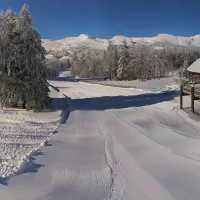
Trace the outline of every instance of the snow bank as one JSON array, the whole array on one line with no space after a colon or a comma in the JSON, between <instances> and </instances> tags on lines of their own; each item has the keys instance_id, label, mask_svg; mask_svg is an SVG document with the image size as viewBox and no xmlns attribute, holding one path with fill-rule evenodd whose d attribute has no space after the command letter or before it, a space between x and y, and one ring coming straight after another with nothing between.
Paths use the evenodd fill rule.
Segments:
<instances>
[{"instance_id":1,"label":"snow bank","mask_svg":"<svg viewBox=\"0 0 200 200\"><path fill-rule=\"evenodd\" d=\"M164 92L179 91L179 85L175 84L174 83L173 77L169 77L165 78L162 78L154 80L149 80L145 82L141 82L137 80L131 81L99 81L89 81L89 83L98 84L109 86L127 88L135 88L141 90L149 90L153 92Z\"/></svg>"},{"instance_id":2,"label":"snow bank","mask_svg":"<svg viewBox=\"0 0 200 200\"><path fill-rule=\"evenodd\" d=\"M37 113L29 111L10 109L5 110L0 110L0 178L4 178L9 176L13 174L18 171L21 167L24 161L29 162L27 158L34 152L41 148L46 142L50 140L52 135L59 124L60 117L61 111L58 110L54 112L45 112ZM51 87L51 97L61 96L55 91Z\"/></svg>"}]
</instances>

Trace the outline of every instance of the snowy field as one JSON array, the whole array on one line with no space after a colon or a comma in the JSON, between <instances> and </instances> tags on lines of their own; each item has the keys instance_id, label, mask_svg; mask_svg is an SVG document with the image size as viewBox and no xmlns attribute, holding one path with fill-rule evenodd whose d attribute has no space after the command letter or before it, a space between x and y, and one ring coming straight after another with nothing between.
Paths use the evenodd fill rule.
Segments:
<instances>
[{"instance_id":1,"label":"snowy field","mask_svg":"<svg viewBox=\"0 0 200 200\"><path fill-rule=\"evenodd\" d=\"M5 110L1 109L0 112L0 156L0 180L2 180L10 175L12 175L18 171L25 167L24 164L30 164L27 158L30 155L34 152L40 149L44 144L44 142L50 140L53 133L59 123L61 111L37 113L25 111L18 109L7 109ZM58 97L58 95L52 88L50 97Z\"/></svg>"},{"instance_id":2,"label":"snowy field","mask_svg":"<svg viewBox=\"0 0 200 200\"><path fill-rule=\"evenodd\" d=\"M27 168L22 169L19 174L13 176L1 183L0 188L1 199L10 200L107 200L200 200L200 127L199 122L200 118L196 115L196 119L190 119L189 115L178 109L179 105L179 99L176 92L164 93L150 91L131 88L121 88L105 86L80 82L60 81L49 81L56 88L60 95L54 105L55 108L60 106L56 104L63 101L63 95L70 97L70 114L66 120L61 123L57 129L57 133L52 136L48 146L43 147L28 159L33 163ZM189 98L184 97L184 107L188 107L190 103ZM57 121L56 115L49 112L49 119L54 115L52 122ZM40 131L47 130L41 127ZM161 79L159 85L163 85ZM35 116L34 120L39 119ZM55 95L58 93L54 90ZM38 144L42 143L41 139Z\"/></svg>"},{"instance_id":3,"label":"snowy field","mask_svg":"<svg viewBox=\"0 0 200 200\"><path fill-rule=\"evenodd\" d=\"M174 84L174 82L173 77L167 77L165 78L157 79L153 80L149 80L145 82L142 82L138 80L130 81L108 81L110 80L104 81L99 81L101 82L95 81L87 81L94 84L98 84L110 86L120 87L135 88L145 90L150 90L155 92L156 91L164 91L179 90L179 86Z\"/></svg>"}]
</instances>

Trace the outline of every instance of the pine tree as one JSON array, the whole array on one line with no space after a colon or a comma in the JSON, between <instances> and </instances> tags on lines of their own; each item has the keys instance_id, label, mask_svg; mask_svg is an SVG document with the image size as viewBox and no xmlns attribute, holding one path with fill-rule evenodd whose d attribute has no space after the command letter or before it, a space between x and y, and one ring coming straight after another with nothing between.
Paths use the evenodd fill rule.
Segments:
<instances>
[{"instance_id":1,"label":"pine tree","mask_svg":"<svg viewBox=\"0 0 200 200\"><path fill-rule=\"evenodd\" d=\"M74 52L72 59L71 70L70 72L71 76L75 76L78 75L79 70L77 69L80 67L80 63L77 55L77 52Z\"/></svg>"},{"instance_id":2,"label":"pine tree","mask_svg":"<svg viewBox=\"0 0 200 200\"><path fill-rule=\"evenodd\" d=\"M119 57L118 56L118 50L116 44L113 48L112 59L111 66L111 70L112 78L115 79L117 78L117 74L118 64Z\"/></svg>"},{"instance_id":3,"label":"pine tree","mask_svg":"<svg viewBox=\"0 0 200 200\"><path fill-rule=\"evenodd\" d=\"M112 56L114 47L112 41L109 40L108 47L107 46L106 58L105 56L106 60L107 74L108 77L111 81L112 77Z\"/></svg>"},{"instance_id":4,"label":"pine tree","mask_svg":"<svg viewBox=\"0 0 200 200\"><path fill-rule=\"evenodd\" d=\"M120 57L118 62L118 66L117 75L118 80L128 80L128 76L129 72L128 70L129 66L129 58L128 47L125 39L123 42L123 45L121 46Z\"/></svg>"},{"instance_id":5,"label":"pine tree","mask_svg":"<svg viewBox=\"0 0 200 200\"><path fill-rule=\"evenodd\" d=\"M38 111L49 108L50 104L50 98L48 95L49 92L48 85L46 78L46 73L47 71L45 65L45 55L44 57L45 51L42 45L41 38L38 32L33 29L33 21L28 9L28 5L24 4L20 12L18 22L18 34L20 35L20 39L18 42L19 49L21 57L20 58L22 69L20 72L20 79L24 82L25 86L22 97L23 107L26 107L28 109L32 109Z\"/></svg>"},{"instance_id":6,"label":"pine tree","mask_svg":"<svg viewBox=\"0 0 200 200\"><path fill-rule=\"evenodd\" d=\"M69 60L69 58L67 62L67 67L65 68L71 68L71 64Z\"/></svg>"},{"instance_id":7,"label":"pine tree","mask_svg":"<svg viewBox=\"0 0 200 200\"><path fill-rule=\"evenodd\" d=\"M19 79L18 75L21 68L19 57L20 59L20 53L18 49L18 44L19 36L17 32L17 17L15 13L10 9L6 12L0 32L0 72L1 70L0 77L0 104L7 107L9 106L16 107L22 96L22 90L20 89L24 88L24 84L22 80Z\"/></svg>"}]
</instances>

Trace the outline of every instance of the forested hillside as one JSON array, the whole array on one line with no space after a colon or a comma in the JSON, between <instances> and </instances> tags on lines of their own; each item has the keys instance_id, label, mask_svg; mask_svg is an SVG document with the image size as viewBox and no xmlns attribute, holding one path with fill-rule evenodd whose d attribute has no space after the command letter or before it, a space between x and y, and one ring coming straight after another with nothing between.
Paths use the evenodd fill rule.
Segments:
<instances>
[{"instance_id":1,"label":"forested hillside","mask_svg":"<svg viewBox=\"0 0 200 200\"><path fill-rule=\"evenodd\" d=\"M190 65L200 57L200 48L198 47L175 45L164 43L155 43L150 45L136 44L136 43L128 46L125 40L122 45L114 45L110 40L107 50L97 50L92 49L82 50L82 52L75 50L71 60L72 65L71 68L71 72L72 76L98 76L105 77L109 79L120 80L130 80L139 79L143 80L150 79L158 77L167 76L168 74L172 74L176 71L179 71L179 76L184 76L186 68Z\"/></svg>"}]
</instances>

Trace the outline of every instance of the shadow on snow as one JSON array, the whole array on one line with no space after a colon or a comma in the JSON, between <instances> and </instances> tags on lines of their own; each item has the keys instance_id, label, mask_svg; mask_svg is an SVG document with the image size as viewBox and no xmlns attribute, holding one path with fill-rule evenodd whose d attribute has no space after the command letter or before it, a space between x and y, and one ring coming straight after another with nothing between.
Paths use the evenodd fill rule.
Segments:
<instances>
[{"instance_id":1,"label":"shadow on snow","mask_svg":"<svg viewBox=\"0 0 200 200\"><path fill-rule=\"evenodd\" d=\"M170 101L174 99L174 96L178 96L177 95L176 91L171 93L155 93L143 94L131 96L112 96L98 97L81 99L77 99L71 100L71 103L75 111L76 110L100 110L115 109L119 109L132 107L136 107L147 106L167 101Z\"/></svg>"},{"instance_id":2,"label":"shadow on snow","mask_svg":"<svg viewBox=\"0 0 200 200\"><path fill-rule=\"evenodd\" d=\"M137 107L153 105L154 104L173 100L176 95L177 97L178 93L176 92L172 92L170 93L154 93L142 94L131 96L111 96L97 97L81 99L71 99L71 104L73 108L74 109L70 111L79 110L98 110L117 109L133 107ZM34 153L29 157L29 161L24 162L24 163L20 169L15 175L17 175L27 173L37 173L40 168L45 166L41 164L38 164L35 162L36 160L35 156L39 156L44 155L44 154L45 153L38 151ZM60 123L65 124L69 116L70 112L68 108L69 106L68 98L69 97L65 96L67 98L57 98L53 100L52 105L53 110L63 110L61 114L62 118ZM0 178L0 184L7 185L8 178ZM51 144L46 143L46 146L51 146Z\"/></svg>"},{"instance_id":3,"label":"shadow on snow","mask_svg":"<svg viewBox=\"0 0 200 200\"><path fill-rule=\"evenodd\" d=\"M11 176L9 177L4 178L0 177L0 184L7 186L8 186L8 182L9 178L11 178L13 176L22 174L27 173L37 173L41 167L45 167L44 166L43 164L37 164L36 162L36 158L34 157L44 155L44 153L39 151L36 152L32 153L32 154L28 159L28 161L24 161L19 170Z\"/></svg>"}]
</instances>

